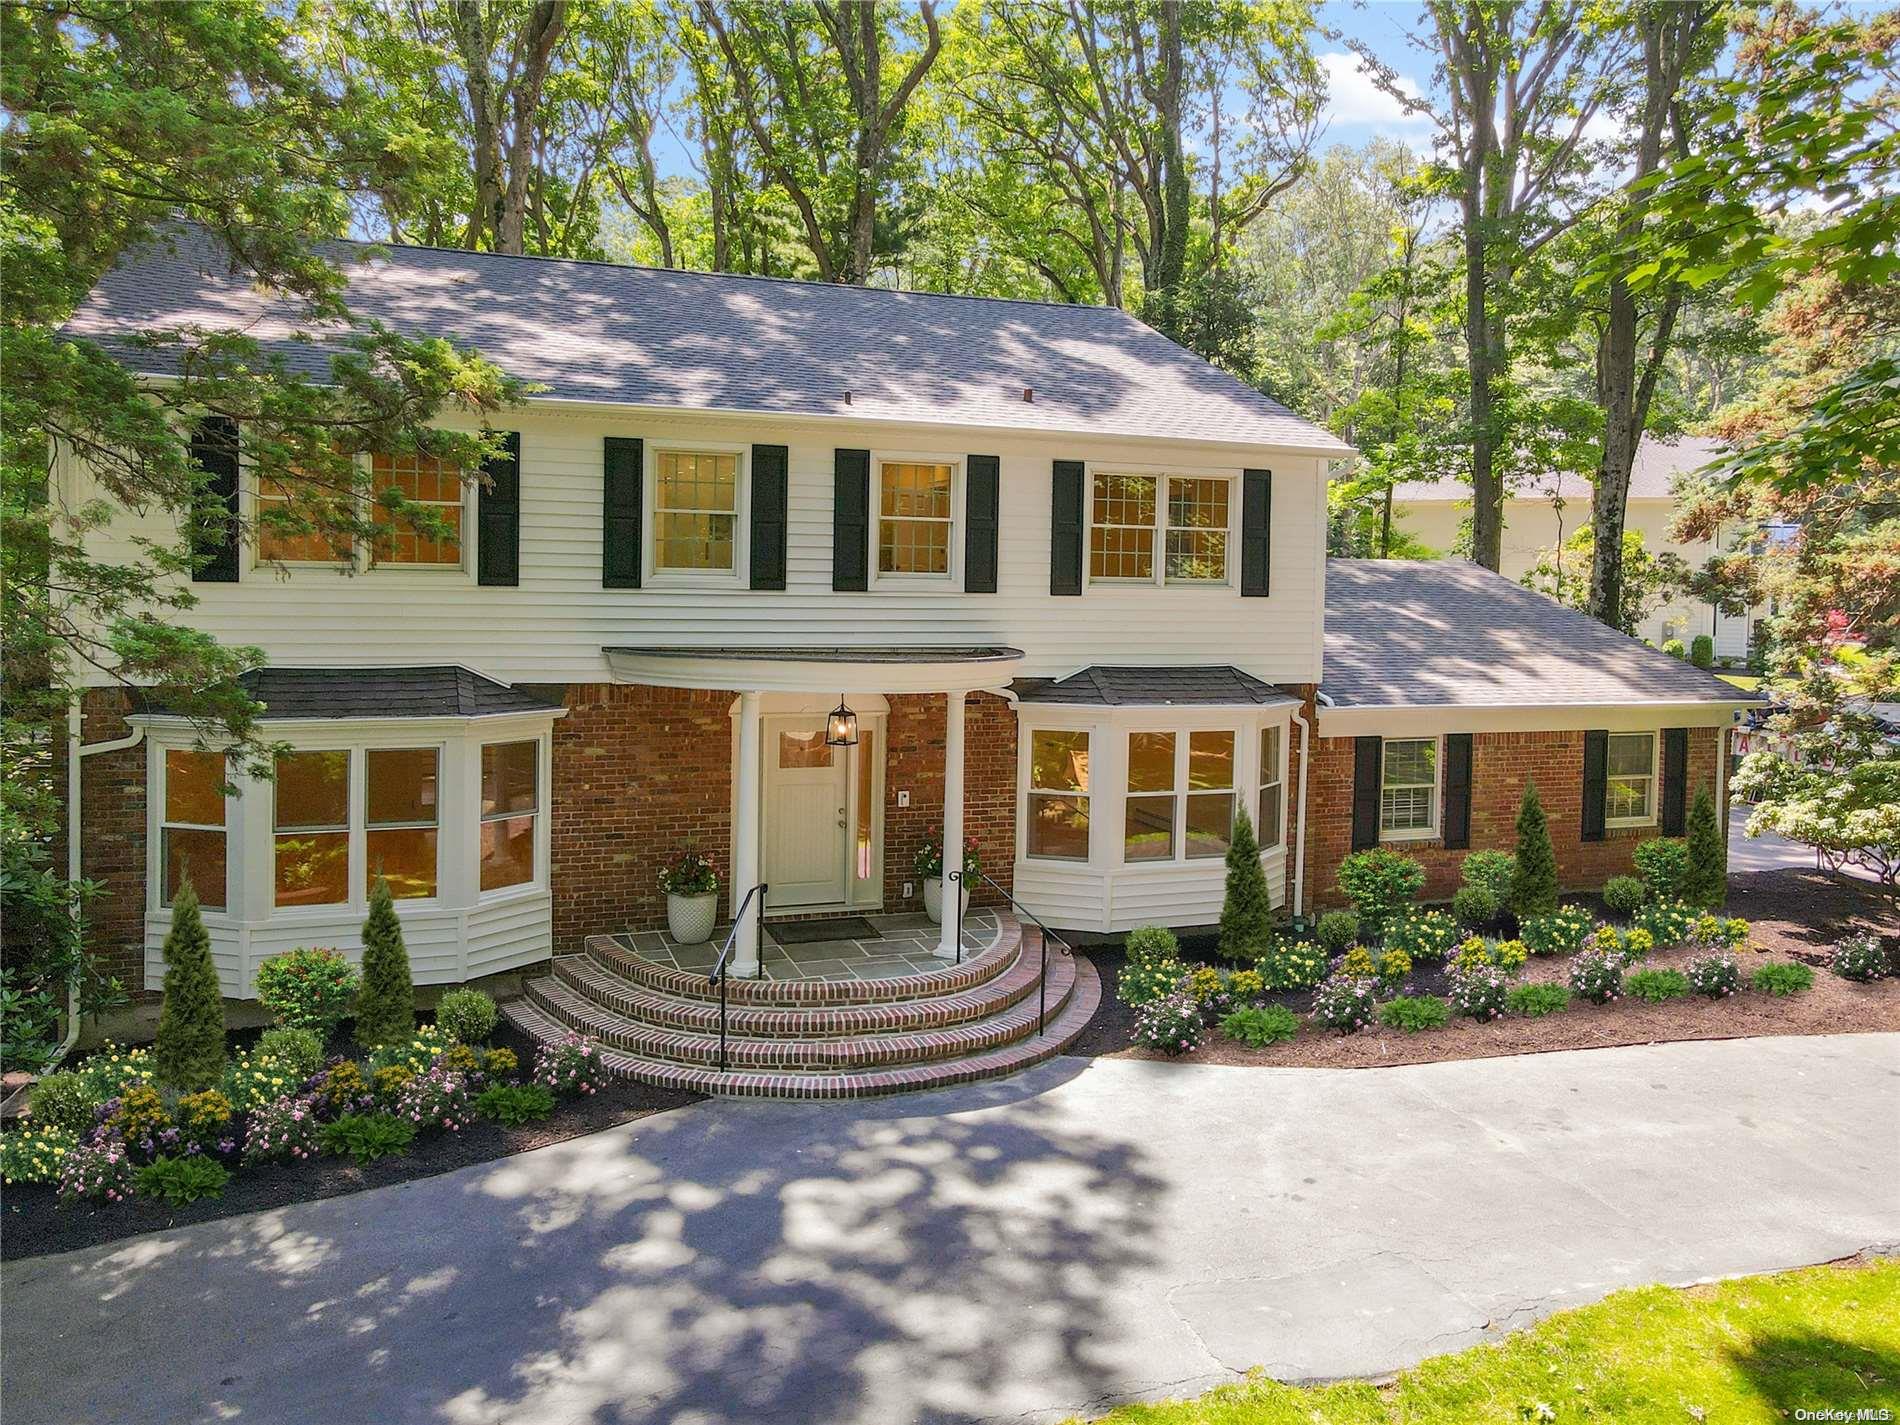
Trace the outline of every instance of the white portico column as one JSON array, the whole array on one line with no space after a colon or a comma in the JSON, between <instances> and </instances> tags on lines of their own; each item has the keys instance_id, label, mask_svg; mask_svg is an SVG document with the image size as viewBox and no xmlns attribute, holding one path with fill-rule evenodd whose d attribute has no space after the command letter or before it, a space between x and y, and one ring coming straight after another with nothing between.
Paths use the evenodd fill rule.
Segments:
<instances>
[{"instance_id":1,"label":"white portico column","mask_svg":"<svg viewBox=\"0 0 1900 1425\"><path fill-rule=\"evenodd\" d=\"M962 915L962 880L964 833L964 760L965 693L952 692L947 695L943 820L943 882L941 936L936 957L954 960L958 954ZM950 877L953 870L960 874L954 882Z\"/></svg>"},{"instance_id":2,"label":"white portico column","mask_svg":"<svg viewBox=\"0 0 1900 1425\"><path fill-rule=\"evenodd\" d=\"M762 722L762 693L750 691L740 693L738 714L737 789L732 845L730 894L736 909L738 902L759 882L761 834ZM762 897L755 897L744 912L727 972L740 978L758 974Z\"/></svg>"}]
</instances>

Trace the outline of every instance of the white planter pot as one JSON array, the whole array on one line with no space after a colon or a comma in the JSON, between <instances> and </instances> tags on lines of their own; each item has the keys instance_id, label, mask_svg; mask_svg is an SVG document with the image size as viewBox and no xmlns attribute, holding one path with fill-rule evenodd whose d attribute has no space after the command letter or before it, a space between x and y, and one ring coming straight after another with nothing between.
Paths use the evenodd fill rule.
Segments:
<instances>
[{"instance_id":1,"label":"white planter pot","mask_svg":"<svg viewBox=\"0 0 1900 1425\"><path fill-rule=\"evenodd\" d=\"M718 893L713 892L700 895L686 896L668 893L667 899L667 914L670 937L678 944L689 945L704 943L710 938L717 916Z\"/></svg>"},{"instance_id":2,"label":"white planter pot","mask_svg":"<svg viewBox=\"0 0 1900 1425\"><path fill-rule=\"evenodd\" d=\"M938 877L924 878L924 901L926 914L932 922L942 924L942 878ZM967 917L971 893L967 887L961 891L961 907L963 914Z\"/></svg>"}]
</instances>

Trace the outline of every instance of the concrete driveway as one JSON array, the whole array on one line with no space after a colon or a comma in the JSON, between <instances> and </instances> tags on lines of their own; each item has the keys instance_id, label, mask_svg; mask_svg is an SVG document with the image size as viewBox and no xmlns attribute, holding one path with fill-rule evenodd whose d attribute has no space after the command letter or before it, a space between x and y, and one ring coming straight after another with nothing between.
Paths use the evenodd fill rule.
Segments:
<instances>
[{"instance_id":1,"label":"concrete driveway","mask_svg":"<svg viewBox=\"0 0 1900 1425\"><path fill-rule=\"evenodd\" d=\"M1298 1071L1062 1059L1018 1080L867 1106L707 1103L476 1170L5 1268L7 1422L673 1422L1040 1421L1134 1397L1190 1393L1258 1363L1287 1379L1386 1372L1631 1284L1770 1270L1900 1244L1900 1192L1893 1175L1900 1115L1900 1035L1675 1044L1365 1071Z\"/></svg>"}]
</instances>

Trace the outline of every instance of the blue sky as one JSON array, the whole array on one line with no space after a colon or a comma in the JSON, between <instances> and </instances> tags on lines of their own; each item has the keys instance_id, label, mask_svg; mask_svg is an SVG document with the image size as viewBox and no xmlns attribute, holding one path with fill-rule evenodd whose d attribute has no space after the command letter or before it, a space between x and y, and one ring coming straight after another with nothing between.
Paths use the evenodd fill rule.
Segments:
<instances>
[{"instance_id":1,"label":"blue sky","mask_svg":"<svg viewBox=\"0 0 1900 1425\"><path fill-rule=\"evenodd\" d=\"M1405 34L1419 19L1420 7L1409 0L1324 0L1318 7L1319 22L1328 30L1339 31L1339 39L1317 39L1315 47L1329 84L1328 124L1321 146L1340 144L1357 147L1376 137L1402 138L1421 150L1430 146L1431 124L1419 116L1409 114L1360 70L1358 58L1348 49L1347 40L1361 40L1423 95L1431 87L1431 57L1409 44Z\"/></svg>"}]
</instances>

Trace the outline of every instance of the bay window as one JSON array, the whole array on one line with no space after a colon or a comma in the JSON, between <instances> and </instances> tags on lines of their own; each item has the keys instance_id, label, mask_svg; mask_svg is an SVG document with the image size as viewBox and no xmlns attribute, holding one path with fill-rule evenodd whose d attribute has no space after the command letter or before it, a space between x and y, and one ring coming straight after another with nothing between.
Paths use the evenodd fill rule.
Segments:
<instances>
[{"instance_id":1,"label":"bay window","mask_svg":"<svg viewBox=\"0 0 1900 1425\"><path fill-rule=\"evenodd\" d=\"M1175 860L1178 846L1187 860L1224 856L1230 843L1235 806L1235 732L1228 730L1202 730L1179 734L1173 731L1133 731L1128 734L1127 793L1124 805L1124 862Z\"/></svg>"},{"instance_id":2,"label":"bay window","mask_svg":"<svg viewBox=\"0 0 1900 1425\"><path fill-rule=\"evenodd\" d=\"M226 908L227 865L225 779L225 759L222 754L191 749L169 749L164 753L161 828L162 883L160 904L170 906L181 883L189 880L202 906L215 911Z\"/></svg>"},{"instance_id":3,"label":"bay window","mask_svg":"<svg viewBox=\"0 0 1900 1425\"><path fill-rule=\"evenodd\" d=\"M274 820L275 905L282 907L341 905L349 902L350 783L352 755L345 750L283 753L276 758Z\"/></svg>"},{"instance_id":4,"label":"bay window","mask_svg":"<svg viewBox=\"0 0 1900 1425\"><path fill-rule=\"evenodd\" d=\"M1162 582L1168 584L1225 584L1229 577L1228 553L1233 505L1233 482L1229 478L1099 472L1092 477L1090 500L1089 567L1091 581Z\"/></svg>"},{"instance_id":5,"label":"bay window","mask_svg":"<svg viewBox=\"0 0 1900 1425\"><path fill-rule=\"evenodd\" d=\"M1645 825L1655 819L1656 734L1645 733L1613 734L1608 737L1605 818L1607 825Z\"/></svg>"},{"instance_id":6,"label":"bay window","mask_svg":"<svg viewBox=\"0 0 1900 1425\"><path fill-rule=\"evenodd\" d=\"M1026 851L1030 857L1086 862L1089 854L1089 781L1090 735L1087 731L1036 730L1031 733L1027 801Z\"/></svg>"},{"instance_id":7,"label":"bay window","mask_svg":"<svg viewBox=\"0 0 1900 1425\"><path fill-rule=\"evenodd\" d=\"M652 567L656 573L735 573L739 512L740 458L737 452L660 450L655 475Z\"/></svg>"},{"instance_id":8,"label":"bay window","mask_svg":"<svg viewBox=\"0 0 1900 1425\"><path fill-rule=\"evenodd\" d=\"M534 881L536 822L539 811L539 742L531 741L484 744L481 750L480 889L486 893Z\"/></svg>"},{"instance_id":9,"label":"bay window","mask_svg":"<svg viewBox=\"0 0 1900 1425\"><path fill-rule=\"evenodd\" d=\"M942 462L884 460L879 463L877 570L880 575L949 576L951 565L955 464Z\"/></svg>"},{"instance_id":10,"label":"bay window","mask_svg":"<svg viewBox=\"0 0 1900 1425\"><path fill-rule=\"evenodd\" d=\"M1438 744L1435 738L1416 739L1386 739L1383 744L1380 820L1381 836L1393 839L1428 838L1436 831L1438 803L1437 758Z\"/></svg>"},{"instance_id":11,"label":"bay window","mask_svg":"<svg viewBox=\"0 0 1900 1425\"><path fill-rule=\"evenodd\" d=\"M1279 846L1283 836L1284 795L1283 728L1276 725L1261 729L1259 775L1260 788L1257 812L1257 841L1263 850Z\"/></svg>"},{"instance_id":12,"label":"bay window","mask_svg":"<svg viewBox=\"0 0 1900 1425\"><path fill-rule=\"evenodd\" d=\"M393 899L435 898L438 886L439 751L434 748L398 749L371 748L366 753L366 838L365 895L378 874L387 880Z\"/></svg>"},{"instance_id":13,"label":"bay window","mask_svg":"<svg viewBox=\"0 0 1900 1425\"><path fill-rule=\"evenodd\" d=\"M1191 731L1187 743L1187 792L1185 810L1185 855L1190 859L1225 856L1231 841L1235 805L1236 738L1232 731Z\"/></svg>"}]
</instances>

